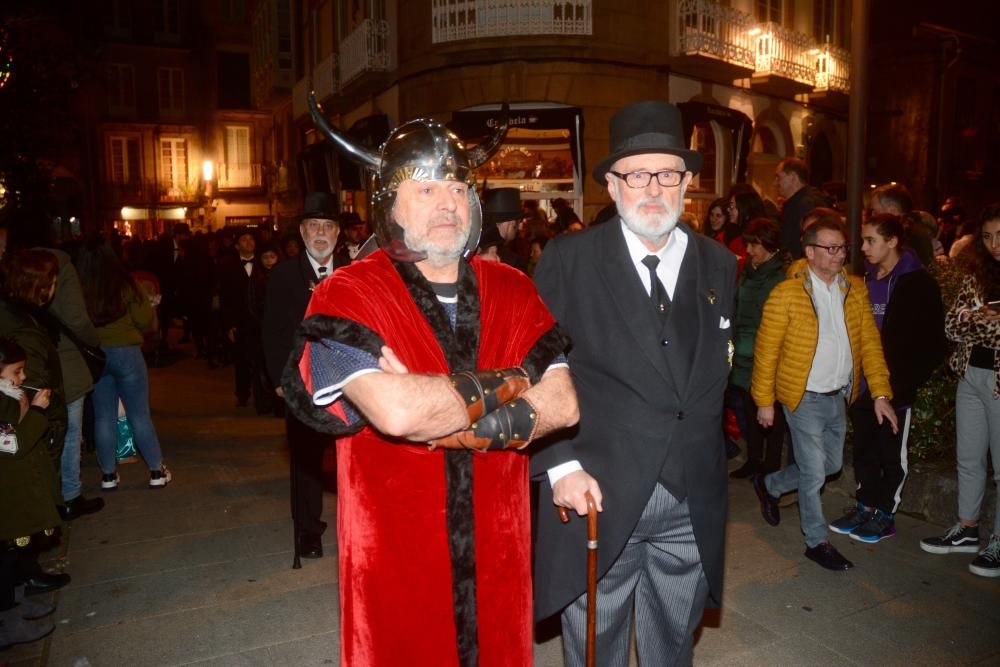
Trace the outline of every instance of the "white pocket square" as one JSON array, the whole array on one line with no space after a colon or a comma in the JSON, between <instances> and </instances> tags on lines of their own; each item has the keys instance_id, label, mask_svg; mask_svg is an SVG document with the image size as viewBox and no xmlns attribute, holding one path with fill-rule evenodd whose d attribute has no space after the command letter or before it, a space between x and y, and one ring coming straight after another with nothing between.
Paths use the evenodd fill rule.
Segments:
<instances>
[{"instance_id":1,"label":"white pocket square","mask_svg":"<svg viewBox=\"0 0 1000 667\"><path fill-rule=\"evenodd\" d=\"M723 317L720 317L720 321L719 326L720 329L726 329L730 328L730 322L727 318Z\"/></svg>"}]
</instances>

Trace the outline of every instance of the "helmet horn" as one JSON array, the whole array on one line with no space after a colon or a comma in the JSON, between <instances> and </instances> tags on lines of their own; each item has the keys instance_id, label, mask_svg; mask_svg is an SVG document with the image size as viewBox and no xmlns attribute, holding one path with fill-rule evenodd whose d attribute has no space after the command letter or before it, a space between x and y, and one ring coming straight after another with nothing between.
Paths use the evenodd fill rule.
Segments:
<instances>
[{"instance_id":1,"label":"helmet horn","mask_svg":"<svg viewBox=\"0 0 1000 667\"><path fill-rule=\"evenodd\" d=\"M509 104L504 102L501 109L501 119L496 130L488 140L468 151L469 169L475 169L486 163L500 147L506 135L509 125Z\"/></svg>"},{"instance_id":2,"label":"helmet horn","mask_svg":"<svg viewBox=\"0 0 1000 667\"><path fill-rule=\"evenodd\" d=\"M379 154L356 142L341 130L331 127L327 121L319 104L316 99L314 91L310 91L308 98L308 103L313 121L316 126L327 139L350 159L364 167L377 171L381 163Z\"/></svg>"}]
</instances>

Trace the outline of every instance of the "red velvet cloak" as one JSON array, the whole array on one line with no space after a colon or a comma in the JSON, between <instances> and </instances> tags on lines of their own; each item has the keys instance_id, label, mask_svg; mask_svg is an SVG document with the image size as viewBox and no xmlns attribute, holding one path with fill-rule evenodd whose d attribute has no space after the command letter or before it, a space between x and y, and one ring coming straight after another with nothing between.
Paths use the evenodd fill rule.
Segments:
<instances>
[{"instance_id":1,"label":"red velvet cloak","mask_svg":"<svg viewBox=\"0 0 1000 667\"><path fill-rule=\"evenodd\" d=\"M446 509L444 451L429 451L425 444L406 445L388 441L367 426L353 436L338 441L338 531L341 615L341 664L373 666L424 665L439 667L458 665ZM521 667L532 663L529 490L526 454L512 451L475 454L472 468L479 665ZM380 337L413 373L450 373L447 361L433 329L418 308L400 274L382 251L335 273L317 287L305 317L325 316L358 323ZM519 366L555 323L527 277L512 268L474 258L471 263L478 284L479 314L478 369ZM312 394L307 346L298 365L306 391ZM329 414L342 416L340 402L326 409Z\"/></svg>"}]
</instances>

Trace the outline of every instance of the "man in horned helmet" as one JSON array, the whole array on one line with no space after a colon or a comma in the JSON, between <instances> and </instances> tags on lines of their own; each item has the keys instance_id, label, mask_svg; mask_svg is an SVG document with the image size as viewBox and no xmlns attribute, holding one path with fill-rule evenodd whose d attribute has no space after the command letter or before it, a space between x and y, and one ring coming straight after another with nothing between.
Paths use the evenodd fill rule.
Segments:
<instances>
[{"instance_id":1,"label":"man in horned helmet","mask_svg":"<svg viewBox=\"0 0 1000 667\"><path fill-rule=\"evenodd\" d=\"M565 342L528 279L512 267L465 257L476 247L482 218L472 172L502 142L502 130L481 148L470 151L439 122L413 120L394 130L378 153L359 147L328 125L313 98L313 117L318 127L339 149L375 172L372 216L380 248L317 286L283 379L288 405L309 425L338 436L338 529L341 611L341 665L530 665L532 634L527 456L521 450L535 438L577 422L576 396L562 356Z\"/></svg>"}]
</instances>

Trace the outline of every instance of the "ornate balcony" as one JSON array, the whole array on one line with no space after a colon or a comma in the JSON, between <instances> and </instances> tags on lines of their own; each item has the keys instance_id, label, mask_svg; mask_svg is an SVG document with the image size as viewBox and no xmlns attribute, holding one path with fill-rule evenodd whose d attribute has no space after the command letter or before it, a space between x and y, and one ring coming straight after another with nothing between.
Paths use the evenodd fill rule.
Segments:
<instances>
[{"instance_id":1,"label":"ornate balcony","mask_svg":"<svg viewBox=\"0 0 1000 667\"><path fill-rule=\"evenodd\" d=\"M847 51L827 44L816 48L815 87L809 96L811 102L839 112L847 112L847 98L850 92L850 57Z\"/></svg>"},{"instance_id":2,"label":"ornate balcony","mask_svg":"<svg viewBox=\"0 0 1000 667\"><path fill-rule=\"evenodd\" d=\"M756 38L755 67L750 86L755 90L771 94L789 96L810 91L815 84L816 76L814 43L804 34L789 30L773 22L759 24L751 34Z\"/></svg>"},{"instance_id":3,"label":"ornate balcony","mask_svg":"<svg viewBox=\"0 0 1000 667\"><path fill-rule=\"evenodd\" d=\"M592 35L592 0L432 0L432 42L436 44L477 38L537 35Z\"/></svg>"},{"instance_id":4,"label":"ornate balcony","mask_svg":"<svg viewBox=\"0 0 1000 667\"><path fill-rule=\"evenodd\" d=\"M738 10L721 5L715 0L681 0L677 5L676 19L675 68L695 75L726 80L749 76L753 72L755 64L754 53L755 43L750 34L755 25L751 16Z\"/></svg>"},{"instance_id":5,"label":"ornate balcony","mask_svg":"<svg viewBox=\"0 0 1000 667\"><path fill-rule=\"evenodd\" d=\"M340 43L340 89L367 72L387 72L393 67L389 39L389 21L366 19Z\"/></svg>"}]
</instances>

